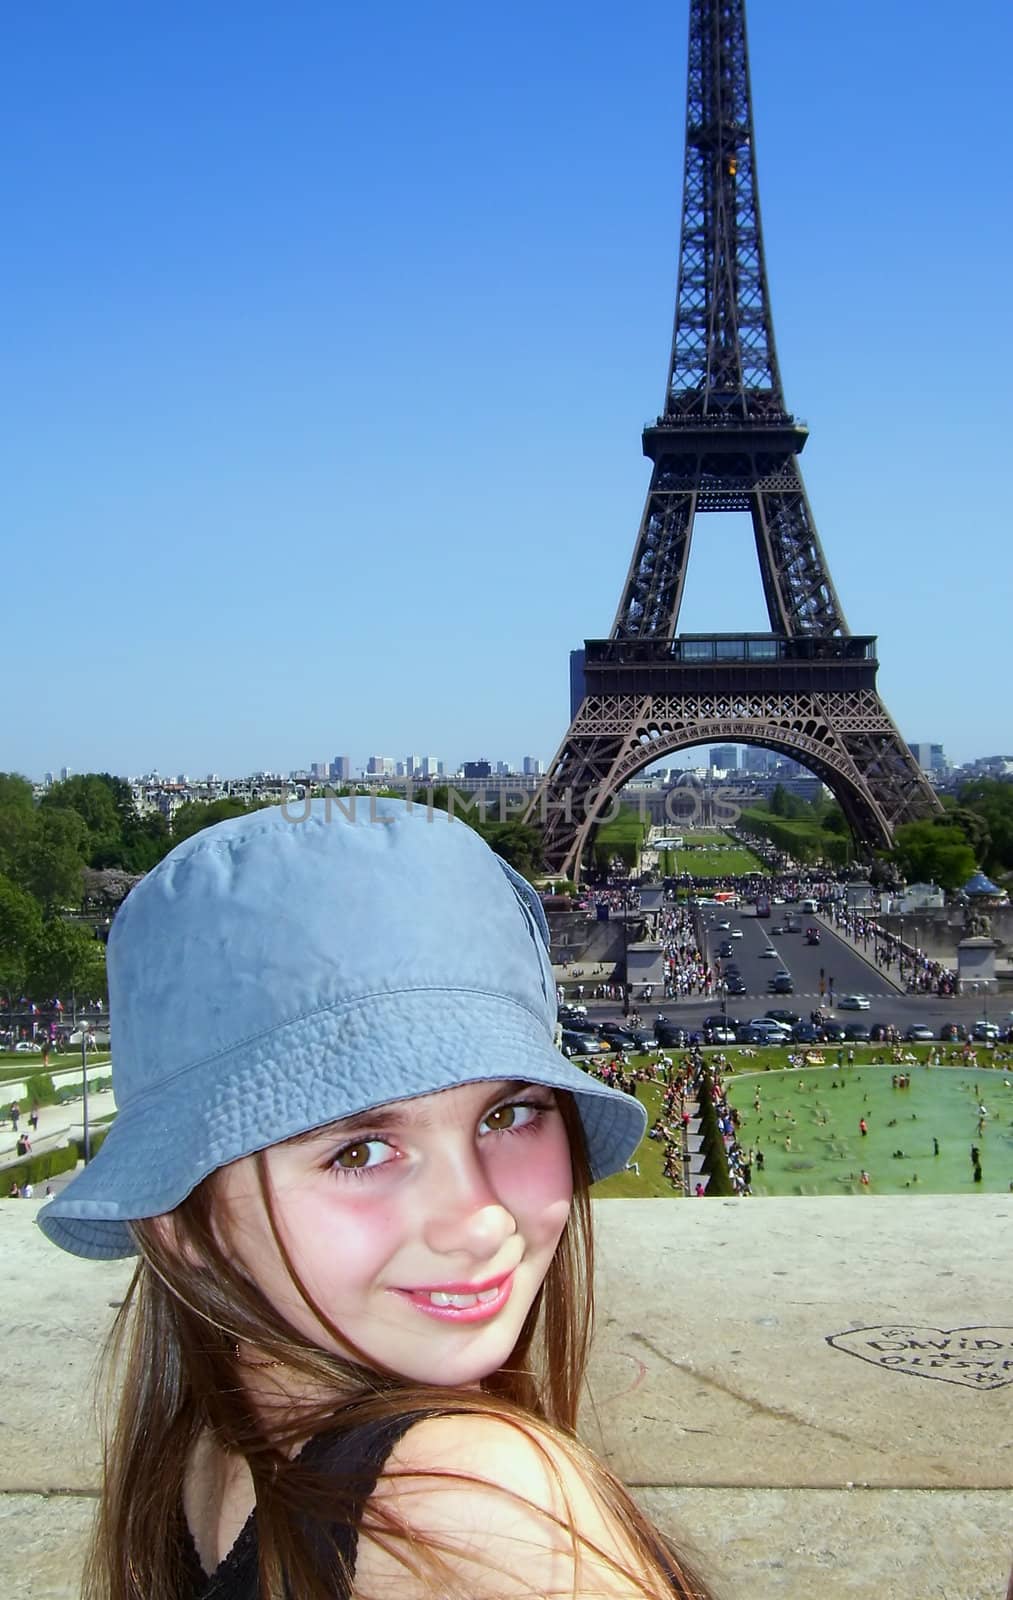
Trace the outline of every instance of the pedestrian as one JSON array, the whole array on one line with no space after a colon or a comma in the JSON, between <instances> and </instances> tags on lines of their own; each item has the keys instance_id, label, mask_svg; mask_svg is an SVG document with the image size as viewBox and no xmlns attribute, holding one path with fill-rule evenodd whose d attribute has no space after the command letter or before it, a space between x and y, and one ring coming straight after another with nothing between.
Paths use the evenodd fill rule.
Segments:
<instances>
[{"instance_id":1,"label":"pedestrian","mask_svg":"<svg viewBox=\"0 0 1013 1600\"><path fill-rule=\"evenodd\" d=\"M34 1103L28 1119L33 1133L37 1132L39 1121L39 1107L37 1103Z\"/></svg>"},{"instance_id":2,"label":"pedestrian","mask_svg":"<svg viewBox=\"0 0 1013 1600\"><path fill-rule=\"evenodd\" d=\"M940 1148L938 1138L933 1136L934 1156L938 1156L940 1153Z\"/></svg>"},{"instance_id":3,"label":"pedestrian","mask_svg":"<svg viewBox=\"0 0 1013 1600\"><path fill-rule=\"evenodd\" d=\"M368 805L267 808L211 827L179 844L125 899L107 947L110 1000L123 1046L112 1064L118 1114L96 1156L37 1216L47 1237L78 1255L106 1259L138 1252L141 1262L119 1319L120 1411L107 1450L90 1565L92 1593L114 1600L150 1595L291 1595L307 1600L397 1593L398 1597L548 1595L705 1599L709 1592L574 1433L591 1313L589 1183L626 1167L646 1127L643 1106L576 1068L553 1048L555 1013L546 923L537 895L463 823L372 795Z\"/></svg>"},{"instance_id":4,"label":"pedestrian","mask_svg":"<svg viewBox=\"0 0 1013 1600\"><path fill-rule=\"evenodd\" d=\"M10 1106L9 1113L13 1131L17 1133L21 1114L19 1102L13 1101Z\"/></svg>"},{"instance_id":5,"label":"pedestrian","mask_svg":"<svg viewBox=\"0 0 1013 1600\"><path fill-rule=\"evenodd\" d=\"M868 1125L865 1117L863 1115L859 1120L859 1127L861 1136L865 1138L868 1134Z\"/></svg>"}]
</instances>

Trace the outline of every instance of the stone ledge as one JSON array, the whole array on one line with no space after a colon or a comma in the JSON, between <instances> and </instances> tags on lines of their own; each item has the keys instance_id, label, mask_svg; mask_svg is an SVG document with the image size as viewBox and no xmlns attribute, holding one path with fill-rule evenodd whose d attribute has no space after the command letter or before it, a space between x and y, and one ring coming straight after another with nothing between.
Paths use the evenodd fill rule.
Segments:
<instances>
[{"instance_id":1,"label":"stone ledge","mask_svg":"<svg viewBox=\"0 0 1013 1600\"><path fill-rule=\"evenodd\" d=\"M698 1541L707 1571L723 1571L727 1600L794 1600L822 1593L872 1600L1001 1600L1013 1519L1013 1335L1009 1262L1013 1196L598 1202L599 1320L583 1431L667 1528L679 1523ZM32 1225L38 1202L0 1202L0 1242L6 1270L2 1313L5 1371L0 1510L5 1532L5 1593L12 1600L69 1600L78 1594L80 1562L98 1480L98 1452L93 1399L97 1352L131 1275L131 1263L89 1264L54 1251Z\"/></svg>"}]
</instances>

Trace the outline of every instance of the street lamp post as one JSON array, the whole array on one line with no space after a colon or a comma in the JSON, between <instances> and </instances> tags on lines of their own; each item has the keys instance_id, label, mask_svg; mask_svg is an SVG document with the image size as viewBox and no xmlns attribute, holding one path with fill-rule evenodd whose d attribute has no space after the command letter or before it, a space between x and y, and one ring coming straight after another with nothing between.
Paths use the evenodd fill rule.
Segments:
<instances>
[{"instance_id":1,"label":"street lamp post","mask_svg":"<svg viewBox=\"0 0 1013 1600\"><path fill-rule=\"evenodd\" d=\"M81 1049L83 1104L83 1126L84 1160L86 1165L90 1159L90 1136L87 1059L87 1026L82 1018L81 1027Z\"/></svg>"}]
</instances>

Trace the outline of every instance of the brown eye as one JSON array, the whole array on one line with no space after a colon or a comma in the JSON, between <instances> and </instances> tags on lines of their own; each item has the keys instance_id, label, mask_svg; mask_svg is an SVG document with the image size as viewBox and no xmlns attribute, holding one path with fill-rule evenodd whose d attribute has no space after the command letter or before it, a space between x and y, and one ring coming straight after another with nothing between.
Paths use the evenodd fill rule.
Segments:
<instances>
[{"instance_id":1,"label":"brown eye","mask_svg":"<svg viewBox=\"0 0 1013 1600\"><path fill-rule=\"evenodd\" d=\"M370 1161L370 1146L369 1142L365 1142L347 1146L338 1153L334 1162L340 1167L353 1170L366 1167Z\"/></svg>"},{"instance_id":2,"label":"brown eye","mask_svg":"<svg viewBox=\"0 0 1013 1600\"><path fill-rule=\"evenodd\" d=\"M489 1113L485 1119L486 1125L494 1131L502 1131L515 1126L517 1107L509 1104L495 1109Z\"/></svg>"}]
</instances>

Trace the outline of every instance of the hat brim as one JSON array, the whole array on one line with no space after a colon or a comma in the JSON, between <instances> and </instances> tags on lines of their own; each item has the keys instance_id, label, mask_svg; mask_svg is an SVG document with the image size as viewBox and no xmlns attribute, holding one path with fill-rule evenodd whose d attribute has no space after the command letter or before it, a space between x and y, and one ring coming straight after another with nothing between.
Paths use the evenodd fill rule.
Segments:
<instances>
[{"instance_id":1,"label":"hat brim","mask_svg":"<svg viewBox=\"0 0 1013 1600\"><path fill-rule=\"evenodd\" d=\"M136 1253L127 1222L172 1211L210 1172L254 1152L323 1125L378 1106L479 1081L509 1080L542 1084L572 1093L581 1119L594 1182L623 1168L644 1135L647 1113L635 1097L610 1088L571 1063L552 1046L543 1019L523 1005L499 995L472 990L425 988L375 994L300 1018L190 1067L120 1110L96 1156L38 1215L39 1226L56 1245L88 1259L119 1259ZM363 1098L364 1063L371 1092Z\"/></svg>"}]
</instances>

